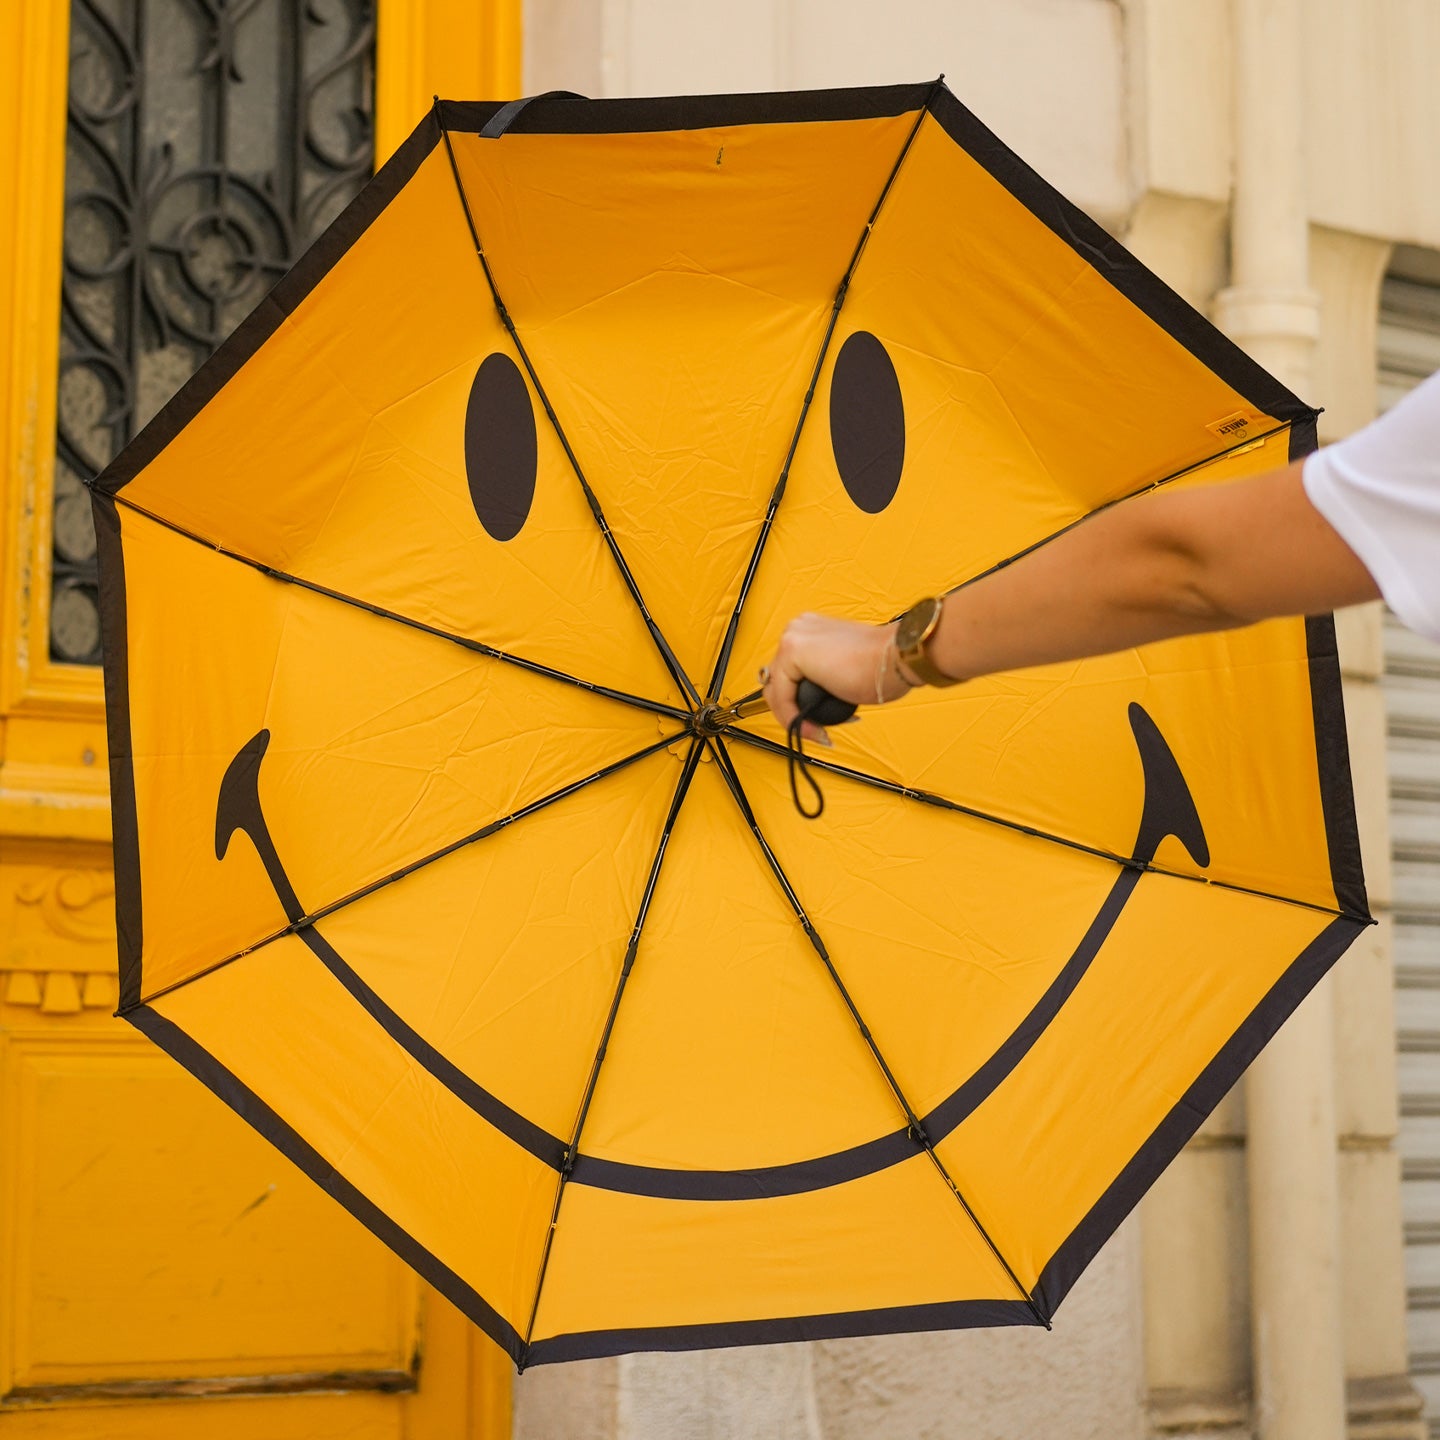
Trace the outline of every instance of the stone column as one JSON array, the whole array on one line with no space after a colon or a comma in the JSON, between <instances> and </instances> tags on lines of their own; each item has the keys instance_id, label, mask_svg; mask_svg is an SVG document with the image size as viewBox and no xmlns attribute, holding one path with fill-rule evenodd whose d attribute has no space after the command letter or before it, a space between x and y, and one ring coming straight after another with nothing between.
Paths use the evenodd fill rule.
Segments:
<instances>
[{"instance_id":1,"label":"stone column","mask_svg":"<svg viewBox=\"0 0 1440 1440\"><path fill-rule=\"evenodd\" d=\"M1233 178L1231 232L1233 283L1216 297L1216 320L1222 329L1303 398L1311 384L1314 350L1319 333L1319 300L1309 285L1309 241L1302 62L1302 0L1232 0L1232 50Z\"/></svg>"},{"instance_id":2,"label":"stone column","mask_svg":"<svg viewBox=\"0 0 1440 1440\"><path fill-rule=\"evenodd\" d=\"M1339 1257L1339 1212L1332 1057L1333 1013L1331 985L1327 980L1314 992L1253 1066L1246 1084L1251 1253L1252 1345L1256 1428L1259 1440L1344 1440L1346 1415Z\"/></svg>"},{"instance_id":3,"label":"stone column","mask_svg":"<svg viewBox=\"0 0 1440 1440\"><path fill-rule=\"evenodd\" d=\"M1344 1440L1346 1432L1336 1141L1332 989L1327 980L1308 998L1252 1068L1247 1079L1247 1158L1251 1240L1252 1356L1256 1429L1260 1440ZM1320 303L1309 285L1309 227L1305 164L1302 0L1232 0L1232 94L1234 129L1234 178L1232 212L1232 285L1216 298L1216 320L1247 351L1303 397L1311 388Z\"/></svg>"}]
</instances>

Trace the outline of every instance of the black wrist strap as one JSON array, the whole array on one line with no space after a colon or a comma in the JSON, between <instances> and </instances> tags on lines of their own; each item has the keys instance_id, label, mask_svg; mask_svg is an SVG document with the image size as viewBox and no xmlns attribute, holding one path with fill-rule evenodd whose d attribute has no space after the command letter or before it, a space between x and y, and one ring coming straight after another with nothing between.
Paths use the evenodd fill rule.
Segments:
<instances>
[{"instance_id":1,"label":"black wrist strap","mask_svg":"<svg viewBox=\"0 0 1440 1440\"><path fill-rule=\"evenodd\" d=\"M823 793L810 771L804 754L802 728L804 717L798 713L790 722L787 731L789 782L795 807L802 817L813 820L822 815L825 805ZM802 800L799 783L802 779L814 798L814 808L808 808Z\"/></svg>"}]
</instances>

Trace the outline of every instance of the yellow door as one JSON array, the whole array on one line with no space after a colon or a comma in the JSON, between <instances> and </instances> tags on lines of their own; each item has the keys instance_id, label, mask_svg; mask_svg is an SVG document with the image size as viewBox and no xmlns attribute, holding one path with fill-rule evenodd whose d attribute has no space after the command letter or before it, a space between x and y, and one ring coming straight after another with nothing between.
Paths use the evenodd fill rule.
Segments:
<instances>
[{"instance_id":1,"label":"yellow door","mask_svg":"<svg viewBox=\"0 0 1440 1440\"><path fill-rule=\"evenodd\" d=\"M112 1015L117 996L103 700L97 668L51 659L52 555L71 521L63 486L57 511L54 462L70 6L65 0L7 0L0 8L0 924L0 1421L14 1437L330 1437L495 1440L509 1433L509 1367L501 1352L287 1161L187 1075ZM432 93L503 97L519 87L519 0L379 0L376 85L377 161L391 151L429 105ZM80 0L103 23L116 7Z\"/></svg>"}]
</instances>

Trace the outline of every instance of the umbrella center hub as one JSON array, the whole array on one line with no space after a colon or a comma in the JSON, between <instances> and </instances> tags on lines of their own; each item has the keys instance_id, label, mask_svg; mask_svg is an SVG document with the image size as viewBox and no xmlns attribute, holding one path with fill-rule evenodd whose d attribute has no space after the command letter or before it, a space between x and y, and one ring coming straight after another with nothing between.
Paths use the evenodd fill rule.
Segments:
<instances>
[{"instance_id":1,"label":"umbrella center hub","mask_svg":"<svg viewBox=\"0 0 1440 1440\"><path fill-rule=\"evenodd\" d=\"M719 735L729 719L733 717L716 702L706 702L692 713L690 724L693 733L701 737L713 737Z\"/></svg>"}]
</instances>

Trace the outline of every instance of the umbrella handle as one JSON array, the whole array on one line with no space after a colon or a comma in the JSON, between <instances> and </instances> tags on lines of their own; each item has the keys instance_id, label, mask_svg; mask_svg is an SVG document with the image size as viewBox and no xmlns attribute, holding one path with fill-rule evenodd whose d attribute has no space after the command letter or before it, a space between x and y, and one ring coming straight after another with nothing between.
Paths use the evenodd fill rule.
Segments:
<instances>
[{"instance_id":1,"label":"umbrella handle","mask_svg":"<svg viewBox=\"0 0 1440 1440\"><path fill-rule=\"evenodd\" d=\"M858 708L856 704L839 699L809 679L802 678L798 684L796 702L801 718L824 727L842 723L852 717Z\"/></svg>"},{"instance_id":2,"label":"umbrella handle","mask_svg":"<svg viewBox=\"0 0 1440 1440\"><path fill-rule=\"evenodd\" d=\"M853 717L859 706L837 698L812 681L802 678L797 687L797 706L803 719L825 726L843 723ZM715 708L709 712L702 711L700 716L716 728L764 712L766 705L762 690L756 689L727 708Z\"/></svg>"}]
</instances>

